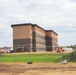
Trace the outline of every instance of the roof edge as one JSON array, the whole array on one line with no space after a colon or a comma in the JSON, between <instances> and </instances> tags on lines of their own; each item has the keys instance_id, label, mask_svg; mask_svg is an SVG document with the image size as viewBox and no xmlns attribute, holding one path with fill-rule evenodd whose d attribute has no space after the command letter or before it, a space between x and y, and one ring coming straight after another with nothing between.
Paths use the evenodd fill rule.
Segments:
<instances>
[{"instance_id":1,"label":"roof edge","mask_svg":"<svg viewBox=\"0 0 76 75\"><path fill-rule=\"evenodd\" d=\"M11 27L16 26L28 25L32 25L32 23L24 23L22 24L12 24Z\"/></svg>"},{"instance_id":2,"label":"roof edge","mask_svg":"<svg viewBox=\"0 0 76 75\"><path fill-rule=\"evenodd\" d=\"M53 32L57 35L58 35L55 31L51 30L46 30L38 25L36 24L28 23L25 23L21 24L12 24L11 27L16 26L22 26L23 24L23 26L27 25L36 26L43 30L47 32Z\"/></svg>"},{"instance_id":3,"label":"roof edge","mask_svg":"<svg viewBox=\"0 0 76 75\"><path fill-rule=\"evenodd\" d=\"M46 30L46 32L53 32L57 35L58 35L55 31L51 30Z\"/></svg>"}]
</instances>

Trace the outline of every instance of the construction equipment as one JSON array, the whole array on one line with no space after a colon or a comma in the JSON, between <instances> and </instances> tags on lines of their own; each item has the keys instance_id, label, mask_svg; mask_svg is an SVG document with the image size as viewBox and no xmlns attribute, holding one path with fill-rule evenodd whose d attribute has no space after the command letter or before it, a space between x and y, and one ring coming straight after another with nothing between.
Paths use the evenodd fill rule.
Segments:
<instances>
[{"instance_id":1,"label":"construction equipment","mask_svg":"<svg viewBox=\"0 0 76 75\"><path fill-rule=\"evenodd\" d=\"M58 45L55 47L57 53L58 52L62 53L64 50L62 50L62 46L61 48L52 36L51 34L47 34L46 36L50 37L54 42L54 43Z\"/></svg>"},{"instance_id":2,"label":"construction equipment","mask_svg":"<svg viewBox=\"0 0 76 75\"><path fill-rule=\"evenodd\" d=\"M62 48L61 47L57 47L56 50L56 52L58 52L62 53Z\"/></svg>"}]
</instances>

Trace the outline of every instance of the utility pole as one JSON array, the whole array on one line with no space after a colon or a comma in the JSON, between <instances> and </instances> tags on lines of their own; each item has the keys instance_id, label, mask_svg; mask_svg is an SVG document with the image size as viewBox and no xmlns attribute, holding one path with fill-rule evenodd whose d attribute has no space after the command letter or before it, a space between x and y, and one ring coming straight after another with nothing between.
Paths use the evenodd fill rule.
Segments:
<instances>
[{"instance_id":1,"label":"utility pole","mask_svg":"<svg viewBox=\"0 0 76 75\"><path fill-rule=\"evenodd\" d=\"M29 57L30 61L26 63L29 64L33 64L32 60L32 56L31 51L32 53L31 49L33 48L30 48Z\"/></svg>"},{"instance_id":2,"label":"utility pole","mask_svg":"<svg viewBox=\"0 0 76 75\"><path fill-rule=\"evenodd\" d=\"M0 62L1 64L2 56L0 51Z\"/></svg>"},{"instance_id":3,"label":"utility pole","mask_svg":"<svg viewBox=\"0 0 76 75\"><path fill-rule=\"evenodd\" d=\"M67 64L66 58L65 60L64 57L63 49L61 47L62 51L62 62L60 63L65 64Z\"/></svg>"}]
</instances>

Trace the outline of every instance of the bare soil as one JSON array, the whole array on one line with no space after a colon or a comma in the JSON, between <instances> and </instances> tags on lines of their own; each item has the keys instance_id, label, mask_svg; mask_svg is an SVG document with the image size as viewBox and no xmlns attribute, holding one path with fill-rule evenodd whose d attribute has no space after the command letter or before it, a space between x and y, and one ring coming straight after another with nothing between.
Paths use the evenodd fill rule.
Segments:
<instances>
[{"instance_id":1,"label":"bare soil","mask_svg":"<svg viewBox=\"0 0 76 75\"><path fill-rule=\"evenodd\" d=\"M0 75L76 75L76 63L60 64L62 63L35 63L31 64L23 63L0 63Z\"/></svg>"}]
</instances>

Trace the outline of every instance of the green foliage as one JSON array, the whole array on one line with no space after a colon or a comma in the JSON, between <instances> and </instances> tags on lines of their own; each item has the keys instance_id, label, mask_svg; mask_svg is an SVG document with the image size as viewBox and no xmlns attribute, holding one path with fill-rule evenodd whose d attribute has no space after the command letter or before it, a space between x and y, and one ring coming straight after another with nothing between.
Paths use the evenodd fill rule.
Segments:
<instances>
[{"instance_id":1,"label":"green foliage","mask_svg":"<svg viewBox=\"0 0 76 75\"><path fill-rule=\"evenodd\" d=\"M69 56L66 56L68 61L72 62L76 62L76 51L73 52L69 54L67 55Z\"/></svg>"},{"instance_id":2,"label":"green foliage","mask_svg":"<svg viewBox=\"0 0 76 75\"><path fill-rule=\"evenodd\" d=\"M76 62L76 51L70 53L66 55L65 55L62 57L58 59L57 60L56 62L62 61L64 59L65 61L65 59L69 62Z\"/></svg>"},{"instance_id":3,"label":"green foliage","mask_svg":"<svg viewBox=\"0 0 76 75\"><path fill-rule=\"evenodd\" d=\"M76 45L70 45L72 46L67 46L74 49L75 50L76 49Z\"/></svg>"}]
</instances>

